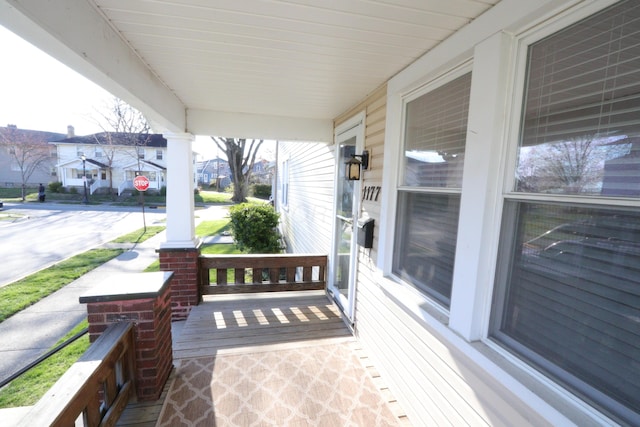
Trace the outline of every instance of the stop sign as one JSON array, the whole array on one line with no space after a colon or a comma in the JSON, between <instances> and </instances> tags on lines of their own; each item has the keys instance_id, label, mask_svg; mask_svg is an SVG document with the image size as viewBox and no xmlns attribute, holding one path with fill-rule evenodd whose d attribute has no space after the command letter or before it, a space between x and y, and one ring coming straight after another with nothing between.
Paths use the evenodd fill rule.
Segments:
<instances>
[{"instance_id":1,"label":"stop sign","mask_svg":"<svg viewBox=\"0 0 640 427\"><path fill-rule=\"evenodd\" d=\"M148 178L144 176L138 176L134 178L133 183L135 189L139 191L146 191L148 188L150 183Z\"/></svg>"}]
</instances>

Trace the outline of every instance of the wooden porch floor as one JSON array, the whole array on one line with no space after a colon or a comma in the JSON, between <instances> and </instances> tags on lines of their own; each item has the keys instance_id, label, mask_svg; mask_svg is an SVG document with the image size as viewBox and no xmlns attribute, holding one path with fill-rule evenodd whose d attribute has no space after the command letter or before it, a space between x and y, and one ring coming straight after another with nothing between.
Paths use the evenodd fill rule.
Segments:
<instances>
[{"instance_id":1,"label":"wooden porch floor","mask_svg":"<svg viewBox=\"0 0 640 427\"><path fill-rule=\"evenodd\" d=\"M206 425L229 426L306 425L329 426L389 425L410 426L409 422L399 406L343 321L337 308L322 291L304 291L207 296L202 304L193 308L187 320L174 325L174 369L160 401L152 403L130 404L117 425L144 427L149 426Z\"/></svg>"}]
</instances>

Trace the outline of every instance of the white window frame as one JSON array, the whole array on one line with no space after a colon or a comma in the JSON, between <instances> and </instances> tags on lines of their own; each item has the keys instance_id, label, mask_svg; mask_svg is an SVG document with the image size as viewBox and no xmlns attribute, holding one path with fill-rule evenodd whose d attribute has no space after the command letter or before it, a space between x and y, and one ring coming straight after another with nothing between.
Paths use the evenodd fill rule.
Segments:
<instances>
[{"instance_id":1,"label":"white window frame","mask_svg":"<svg viewBox=\"0 0 640 427\"><path fill-rule=\"evenodd\" d=\"M396 148L398 152L397 157L398 165L395 169L398 174L396 178L396 186L391 190L395 192L394 216L393 233L394 237L390 254L390 266L388 274L393 280L404 283L403 285L411 287L424 296L429 303L437 310L445 314L449 312L449 308L425 291L414 285L407 283L402 279L393 273L393 263L395 240L395 230L398 212L398 195L401 191L408 193L416 194L420 193L434 195L442 194L451 196L456 195L460 196L463 188L457 187L410 186L403 185L405 168L403 166L405 143L406 112L408 104L424 95L436 90L458 78L472 72L472 61L468 60L457 66L440 76L408 93L402 97L402 129L400 137L400 143Z\"/></svg>"},{"instance_id":2,"label":"white window frame","mask_svg":"<svg viewBox=\"0 0 640 427\"><path fill-rule=\"evenodd\" d=\"M523 101L525 94L528 49L533 44L590 16L618 2L618 0L602 0L584 4L566 10L549 21L541 23L515 36L515 47L513 57L513 69L514 75L510 99L506 109L510 114L511 119L507 121L506 134L506 158L502 167L502 193L496 206L500 213L495 224L494 237L492 241L492 263L490 291L493 292L497 261L497 247L499 243L502 211L506 201L510 200L518 202L556 202L569 205L574 204L586 206L609 207L625 207L640 208L640 200L635 198L588 195L528 193L515 191L517 159L521 128L521 118L524 111ZM542 374L518 356L502 347L489 337L492 305L491 298L486 298L483 311L479 316L482 326L479 337L487 347L498 353L511 363L566 399L591 417L605 423L612 422L608 417L576 396L554 380Z\"/></svg>"},{"instance_id":3,"label":"white window frame","mask_svg":"<svg viewBox=\"0 0 640 427\"><path fill-rule=\"evenodd\" d=\"M389 81L387 85L387 99L383 178L380 219L380 241L375 280L398 306L436 334L448 345L465 353L486 372L522 399L538 409L546 419L565 423L569 419L554 409L559 405L575 416L588 418L604 425L611 422L609 418L570 392L488 338L492 296L503 205L513 184L524 83L527 49L529 44L581 20L615 3L618 0L597 0L586 2L577 0L566 4L538 8L534 2L520 4L518 26L509 27L509 32L499 30L478 38L479 42L471 52L466 43L458 41L447 43L447 52L437 49ZM475 161L465 161L456 259L465 258L465 270L455 268L450 313L443 312L417 291L404 286L391 275L397 202L398 171L401 155L404 98L421 87L469 58L473 58L472 80L466 157ZM536 383L539 392L534 393L522 384L528 381ZM491 141L490 150L476 142ZM603 200L602 204L617 205L617 201ZM488 156L490 151L499 155Z\"/></svg>"}]
</instances>

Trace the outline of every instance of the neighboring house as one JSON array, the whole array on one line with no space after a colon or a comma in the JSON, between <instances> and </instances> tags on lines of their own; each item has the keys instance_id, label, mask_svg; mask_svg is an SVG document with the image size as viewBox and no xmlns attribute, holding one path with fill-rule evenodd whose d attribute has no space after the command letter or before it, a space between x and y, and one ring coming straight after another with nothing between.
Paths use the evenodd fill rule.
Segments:
<instances>
[{"instance_id":1,"label":"neighboring house","mask_svg":"<svg viewBox=\"0 0 640 427\"><path fill-rule=\"evenodd\" d=\"M212 187L218 185L220 189L228 187L231 183L228 161L220 158L211 159L197 162L196 165L197 184Z\"/></svg>"},{"instance_id":2,"label":"neighboring house","mask_svg":"<svg viewBox=\"0 0 640 427\"><path fill-rule=\"evenodd\" d=\"M196 162L196 172L198 184L202 186L215 187L217 178L218 180L217 184L222 190L232 184L231 177L231 172L229 166L228 161L220 158L216 158ZM275 168L275 163L264 159L258 159L254 164L253 171L251 177L251 183L271 184Z\"/></svg>"},{"instance_id":3,"label":"neighboring house","mask_svg":"<svg viewBox=\"0 0 640 427\"><path fill-rule=\"evenodd\" d=\"M251 182L258 184L271 184L273 175L275 172L275 162L270 161L265 159L257 159L254 164L253 171L251 177Z\"/></svg>"},{"instance_id":4,"label":"neighboring house","mask_svg":"<svg viewBox=\"0 0 640 427\"><path fill-rule=\"evenodd\" d=\"M55 166L57 162L57 151L46 144L51 140L64 138L66 134L43 131L20 129L15 125L9 125L5 127L0 127L0 186L7 187L20 187L23 182L23 173L27 180L26 185L33 187L37 187L39 183L46 184L53 181L57 181L57 170Z\"/></svg>"},{"instance_id":5,"label":"neighboring house","mask_svg":"<svg viewBox=\"0 0 640 427\"><path fill-rule=\"evenodd\" d=\"M134 189L133 180L138 175L145 175L150 181L148 192L159 192L166 184L166 170L167 140L160 134L138 134L111 132L104 132L91 135L66 137L65 139L51 140L50 144L56 145L58 161L57 165L59 181L66 187L84 188L85 176L90 195L97 191L108 192L109 186L119 195L125 191Z\"/></svg>"}]
</instances>

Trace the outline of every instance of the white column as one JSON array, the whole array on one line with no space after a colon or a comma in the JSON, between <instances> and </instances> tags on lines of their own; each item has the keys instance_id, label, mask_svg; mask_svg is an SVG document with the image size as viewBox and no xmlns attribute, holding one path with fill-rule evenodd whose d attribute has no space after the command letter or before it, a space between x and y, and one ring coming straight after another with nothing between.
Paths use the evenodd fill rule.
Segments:
<instances>
[{"instance_id":1,"label":"white column","mask_svg":"<svg viewBox=\"0 0 640 427\"><path fill-rule=\"evenodd\" d=\"M507 93L511 47L512 40L507 34L498 33L475 46L466 147L459 223L449 322L451 328L469 341L479 340L486 329L487 311L490 301L499 228L503 165L506 141L504 135Z\"/></svg>"},{"instance_id":2,"label":"white column","mask_svg":"<svg viewBox=\"0 0 640 427\"><path fill-rule=\"evenodd\" d=\"M167 204L166 209L167 217L166 242L161 244L161 248L194 248L198 245L195 236L194 209L193 146L194 136L190 134L165 133L164 136L167 140L167 192L166 196Z\"/></svg>"}]
</instances>

